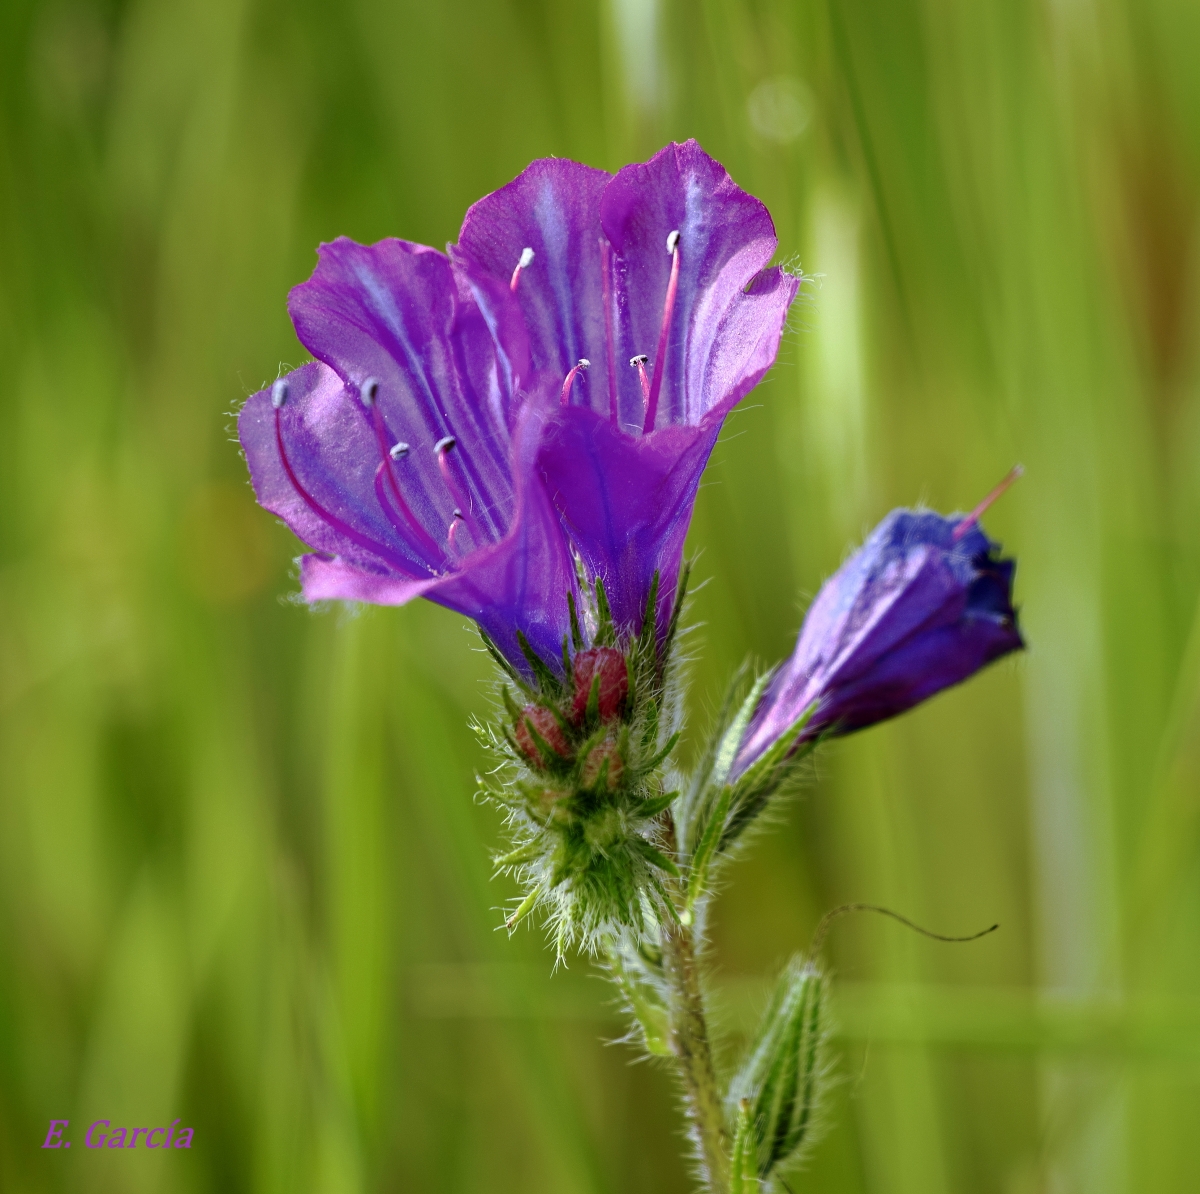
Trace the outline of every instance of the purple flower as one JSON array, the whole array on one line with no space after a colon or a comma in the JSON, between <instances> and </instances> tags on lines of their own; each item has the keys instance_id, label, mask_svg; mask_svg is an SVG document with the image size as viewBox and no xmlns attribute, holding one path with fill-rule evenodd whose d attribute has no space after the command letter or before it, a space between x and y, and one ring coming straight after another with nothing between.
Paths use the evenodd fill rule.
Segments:
<instances>
[{"instance_id":1,"label":"purple flower","mask_svg":"<svg viewBox=\"0 0 1200 1194\"><path fill-rule=\"evenodd\" d=\"M396 239L365 247L343 238L321 247L317 271L289 295L289 310L299 338L317 359L250 397L237 426L258 499L315 551L301 560L305 600L344 599L397 605L421 595L475 619L516 667L529 672L516 638L519 631L550 664L561 658L563 637L569 632L568 593L576 591L574 563L557 514L536 478L535 460L555 394L527 386L529 348L520 314L506 289L475 280L473 293L488 296L487 317L443 253Z\"/></svg>"},{"instance_id":2,"label":"purple flower","mask_svg":"<svg viewBox=\"0 0 1200 1194\"><path fill-rule=\"evenodd\" d=\"M797 736L795 746L820 735L849 733L897 715L944 689L965 680L993 660L1024 647L1011 599L1015 561L998 557L999 548L977 525L979 514L1018 475L1016 470L973 514L946 518L929 511L895 510L884 519L863 546L824 585L807 614L792 658L774 674L747 728L730 777L736 779L797 724L809 706L816 706Z\"/></svg>"},{"instance_id":3,"label":"purple flower","mask_svg":"<svg viewBox=\"0 0 1200 1194\"><path fill-rule=\"evenodd\" d=\"M665 628L699 480L726 414L759 381L773 362L799 280L769 265L777 244L772 220L763 204L737 187L723 167L691 142L669 145L644 164L626 166L614 175L563 159L537 160L511 183L476 203L468 212L452 257L477 289L480 303L489 313L504 286L514 292L528 330L533 370L561 384L559 413L549 423L538 454L539 473L590 576L603 578L616 625L639 631L654 574L660 573L658 626Z\"/></svg>"},{"instance_id":4,"label":"purple flower","mask_svg":"<svg viewBox=\"0 0 1200 1194\"><path fill-rule=\"evenodd\" d=\"M303 596L399 604L421 595L475 618L514 665L528 672L517 632L556 670L569 629L568 594L579 594L574 551L591 578L602 578L617 627L638 631L654 574L660 576L659 618L664 630L699 478L727 411L756 384L773 361L797 280L767 265L777 246L765 207L733 184L725 170L689 141L612 175L572 162L544 158L469 211L452 261L434 250L393 239L366 248L343 238L322 248L314 277L292 291L288 304L298 336L317 359L251 397L239 417L239 433L260 503L280 516L315 552L302 558Z\"/></svg>"}]
</instances>

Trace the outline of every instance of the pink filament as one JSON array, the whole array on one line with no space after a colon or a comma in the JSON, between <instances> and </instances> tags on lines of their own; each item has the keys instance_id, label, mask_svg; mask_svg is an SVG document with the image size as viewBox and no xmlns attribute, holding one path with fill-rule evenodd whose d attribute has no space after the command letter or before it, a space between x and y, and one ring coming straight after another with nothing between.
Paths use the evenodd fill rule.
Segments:
<instances>
[{"instance_id":1,"label":"pink filament","mask_svg":"<svg viewBox=\"0 0 1200 1194\"><path fill-rule=\"evenodd\" d=\"M561 396L561 404L564 408L570 404L570 394L572 383L577 375L588 368L590 363L581 360L567 374L562 387Z\"/></svg>"},{"instance_id":2,"label":"pink filament","mask_svg":"<svg viewBox=\"0 0 1200 1194\"><path fill-rule=\"evenodd\" d=\"M437 451L438 464L444 480L455 503L457 510L464 513L457 514L451 524L450 531L454 531L455 521L464 521L477 546L482 546L483 542L473 519L468 519L465 512L471 509L470 503L466 498L454 477L449 466L448 456L454 445L453 443ZM453 545L453 537L450 533L447 540Z\"/></svg>"},{"instance_id":3,"label":"pink filament","mask_svg":"<svg viewBox=\"0 0 1200 1194\"><path fill-rule=\"evenodd\" d=\"M293 469L285 449L281 426L281 410L277 406L274 411L275 436L280 460L290 484L314 513L331 528L358 546L406 571L410 566L385 546L360 533L326 509L303 487Z\"/></svg>"},{"instance_id":4,"label":"pink filament","mask_svg":"<svg viewBox=\"0 0 1200 1194\"><path fill-rule=\"evenodd\" d=\"M405 500L400 489L392 467L393 463L388 446L388 435L377 400L371 405L372 419L381 457L381 468L393 501L415 534L422 547L429 550L434 560L442 554L441 550L418 520Z\"/></svg>"},{"instance_id":5,"label":"pink filament","mask_svg":"<svg viewBox=\"0 0 1200 1194\"><path fill-rule=\"evenodd\" d=\"M1000 497L1023 475L1024 469L1022 465L1016 464L1005 477L956 527L951 536L951 541L956 542L967 533L992 504Z\"/></svg>"},{"instance_id":6,"label":"pink filament","mask_svg":"<svg viewBox=\"0 0 1200 1194\"><path fill-rule=\"evenodd\" d=\"M680 251L677 243L672 251L672 264L664 306L663 319L658 346L654 362L653 377L648 396L643 431L646 435L654 429L660 392L665 371L667 347L671 321L677 293L680 264Z\"/></svg>"},{"instance_id":7,"label":"pink filament","mask_svg":"<svg viewBox=\"0 0 1200 1194\"><path fill-rule=\"evenodd\" d=\"M651 384L646 368L645 360L636 358L631 363L635 365L638 370L642 389L644 402L648 404L650 400Z\"/></svg>"}]
</instances>

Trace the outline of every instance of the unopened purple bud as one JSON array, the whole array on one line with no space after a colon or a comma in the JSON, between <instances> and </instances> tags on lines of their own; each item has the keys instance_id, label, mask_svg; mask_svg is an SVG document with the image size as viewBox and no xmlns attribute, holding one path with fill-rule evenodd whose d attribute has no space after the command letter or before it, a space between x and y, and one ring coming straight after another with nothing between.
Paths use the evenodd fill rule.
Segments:
<instances>
[{"instance_id":1,"label":"unopened purple bud","mask_svg":"<svg viewBox=\"0 0 1200 1194\"><path fill-rule=\"evenodd\" d=\"M829 733L844 734L892 718L948 687L964 681L987 664L1024 646L1011 598L1015 561L999 558L999 545L987 538L972 516L947 518L930 511L897 510L888 515L867 540L823 586L806 617L792 658L773 676L745 735L730 778L737 779L815 704L798 741Z\"/></svg>"},{"instance_id":2,"label":"unopened purple bud","mask_svg":"<svg viewBox=\"0 0 1200 1194\"><path fill-rule=\"evenodd\" d=\"M598 704L600 720L606 722L619 717L623 710L628 688L627 662L621 652L612 647L593 647L578 653L574 659L574 690L572 710L574 723L581 724L585 718L594 681L599 678Z\"/></svg>"},{"instance_id":3,"label":"unopened purple bud","mask_svg":"<svg viewBox=\"0 0 1200 1194\"><path fill-rule=\"evenodd\" d=\"M542 705L529 705L524 708L515 728L515 740L522 752L534 766L541 768L547 763L534 735L538 736L553 753L564 759L571 758L571 747L554 713Z\"/></svg>"}]
</instances>

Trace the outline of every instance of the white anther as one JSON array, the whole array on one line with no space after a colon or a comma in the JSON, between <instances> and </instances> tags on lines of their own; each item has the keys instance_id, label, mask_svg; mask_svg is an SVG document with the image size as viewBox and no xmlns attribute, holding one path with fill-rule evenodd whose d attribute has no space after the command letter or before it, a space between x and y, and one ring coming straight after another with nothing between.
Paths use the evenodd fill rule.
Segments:
<instances>
[{"instance_id":1,"label":"white anther","mask_svg":"<svg viewBox=\"0 0 1200 1194\"><path fill-rule=\"evenodd\" d=\"M680 234L679 230L674 230L668 234L666 242L666 248L669 255L674 253L677 247L680 238Z\"/></svg>"},{"instance_id":2,"label":"white anther","mask_svg":"<svg viewBox=\"0 0 1200 1194\"><path fill-rule=\"evenodd\" d=\"M527 268L532 262L535 255L534 250L530 247L524 247L520 255L518 265L522 269Z\"/></svg>"},{"instance_id":3,"label":"white anther","mask_svg":"<svg viewBox=\"0 0 1200 1194\"><path fill-rule=\"evenodd\" d=\"M455 508L453 512L454 519L463 520L463 515L461 509Z\"/></svg>"},{"instance_id":4,"label":"white anther","mask_svg":"<svg viewBox=\"0 0 1200 1194\"><path fill-rule=\"evenodd\" d=\"M639 354L630 358L629 363L631 367L635 367L639 365L643 365L647 363L649 359L648 354Z\"/></svg>"},{"instance_id":5,"label":"white anther","mask_svg":"<svg viewBox=\"0 0 1200 1194\"><path fill-rule=\"evenodd\" d=\"M277 410L281 408L287 401L289 390L289 384L286 378L279 378L273 384L271 394L272 407Z\"/></svg>"},{"instance_id":6,"label":"white anther","mask_svg":"<svg viewBox=\"0 0 1200 1194\"><path fill-rule=\"evenodd\" d=\"M456 443L455 437L448 435L439 440L434 447L435 454L440 454L455 447Z\"/></svg>"},{"instance_id":7,"label":"white anther","mask_svg":"<svg viewBox=\"0 0 1200 1194\"><path fill-rule=\"evenodd\" d=\"M393 460L400 460L408 455L410 448L409 444L402 442L398 442L389 449L389 454Z\"/></svg>"},{"instance_id":8,"label":"white anther","mask_svg":"<svg viewBox=\"0 0 1200 1194\"><path fill-rule=\"evenodd\" d=\"M584 358L580 358L577 363L577 368L585 370L590 368L590 360Z\"/></svg>"},{"instance_id":9,"label":"white anther","mask_svg":"<svg viewBox=\"0 0 1200 1194\"><path fill-rule=\"evenodd\" d=\"M373 406L379 385L378 380L373 377L369 377L360 385L360 395L364 405L369 408Z\"/></svg>"}]
</instances>

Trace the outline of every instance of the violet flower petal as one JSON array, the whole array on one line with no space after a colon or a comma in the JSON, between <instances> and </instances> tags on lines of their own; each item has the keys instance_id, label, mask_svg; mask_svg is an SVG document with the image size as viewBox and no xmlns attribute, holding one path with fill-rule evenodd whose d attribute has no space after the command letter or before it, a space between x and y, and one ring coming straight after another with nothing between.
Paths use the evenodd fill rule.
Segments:
<instances>
[{"instance_id":1,"label":"violet flower petal","mask_svg":"<svg viewBox=\"0 0 1200 1194\"><path fill-rule=\"evenodd\" d=\"M618 363L642 352L654 357L659 342L672 259L666 247L668 234L679 231L680 275L664 361L650 361L655 375L664 372L655 426L698 423L711 409L733 406L760 378L765 366L748 386L730 365L744 355L735 349L722 354L726 367L714 369L711 360L728 334L740 343L760 325L765 332L773 322L776 345L784 315L798 283L784 277L766 289L784 304L744 303L742 292L768 265L778 245L773 223L764 204L737 186L724 168L692 141L668 145L646 163L623 166L603 193L600 222L615 255L616 303L623 317L618 323ZM745 319L744 305L758 316Z\"/></svg>"},{"instance_id":2,"label":"violet flower petal","mask_svg":"<svg viewBox=\"0 0 1200 1194\"><path fill-rule=\"evenodd\" d=\"M367 247L343 239L323 247L314 278L293 290L289 305L301 339L321 360L288 375L286 402L276 411L270 389L251 396L239 418L239 432L260 503L280 515L299 537L323 554L306 558L301 570L306 600L337 598L398 605L420 594L478 620L518 669L529 668L515 641L520 629L553 667L569 627L567 593L574 588L574 564L557 515L535 478L536 453L544 428L549 391L517 396L529 363L523 325L502 294L491 296L486 319L474 296L437 251L395 240ZM434 450L449 435L453 449ZM405 443L394 460L387 449Z\"/></svg>"},{"instance_id":3,"label":"violet flower petal","mask_svg":"<svg viewBox=\"0 0 1200 1194\"><path fill-rule=\"evenodd\" d=\"M532 365L561 381L581 357L591 362L567 395L539 456L544 479L590 575L603 577L617 624L639 630L652 577L660 572L659 625L665 629L697 487L726 412L754 387L773 363L798 280L767 265L777 246L773 226L764 206L735 185L724 169L692 142L667 147L646 164L625 167L614 178L574 163L552 159L536 162L513 182L475 204L468 213L452 259L467 278L507 282L524 246L534 249L534 259L521 272L514 290L530 330ZM647 403L638 372L627 364L632 355L657 353L672 265L667 234L678 232L680 267L663 362L650 361L650 374L659 373L654 430L643 434Z\"/></svg>"},{"instance_id":4,"label":"violet flower petal","mask_svg":"<svg viewBox=\"0 0 1200 1194\"><path fill-rule=\"evenodd\" d=\"M796 744L823 733L848 733L897 715L944 689L965 680L988 663L1024 646L1011 600L1015 562L997 557L998 548L976 524L965 528L962 516L946 518L931 512L892 511L863 545L824 585L806 616L793 656L772 678L745 736L731 775L736 779L816 701L818 705Z\"/></svg>"},{"instance_id":5,"label":"violet flower petal","mask_svg":"<svg viewBox=\"0 0 1200 1194\"><path fill-rule=\"evenodd\" d=\"M604 277L600 202L612 174L566 159L548 158L534 161L516 179L474 203L465 215L457 245L450 248L451 257L472 279L489 278L496 285L508 285L524 250L533 249L533 260L523 269L513 292L528 331L533 368L563 381L571 368L583 357L591 362L586 376L578 383L585 403L602 412L608 412L610 385L628 382L629 367L610 369L609 355L605 350ZM629 393L632 397L637 382L634 376Z\"/></svg>"}]
</instances>

